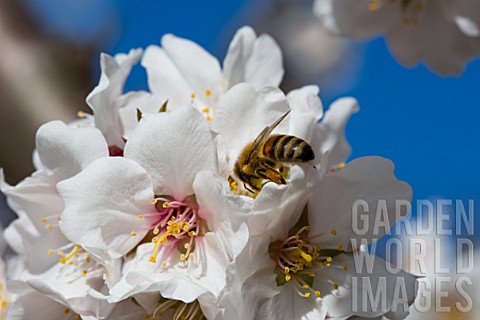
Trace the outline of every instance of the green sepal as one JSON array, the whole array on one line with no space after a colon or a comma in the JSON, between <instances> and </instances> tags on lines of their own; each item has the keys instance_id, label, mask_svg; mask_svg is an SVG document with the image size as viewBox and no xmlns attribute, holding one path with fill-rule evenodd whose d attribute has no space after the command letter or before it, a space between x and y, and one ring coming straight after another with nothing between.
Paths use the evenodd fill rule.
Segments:
<instances>
[{"instance_id":1,"label":"green sepal","mask_svg":"<svg viewBox=\"0 0 480 320\"><path fill-rule=\"evenodd\" d=\"M168 100L166 100L162 105L159 110L159 114L160 113L166 112L167 108Z\"/></svg>"}]
</instances>

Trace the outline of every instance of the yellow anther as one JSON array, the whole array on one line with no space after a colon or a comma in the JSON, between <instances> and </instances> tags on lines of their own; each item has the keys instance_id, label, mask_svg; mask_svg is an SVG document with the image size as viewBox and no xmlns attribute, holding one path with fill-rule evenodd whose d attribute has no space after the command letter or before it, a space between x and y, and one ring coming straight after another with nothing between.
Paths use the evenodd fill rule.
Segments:
<instances>
[{"instance_id":1,"label":"yellow anther","mask_svg":"<svg viewBox=\"0 0 480 320\"><path fill-rule=\"evenodd\" d=\"M78 111L77 113L77 117L80 118L84 118L85 117L85 113L82 111Z\"/></svg>"},{"instance_id":2,"label":"yellow anther","mask_svg":"<svg viewBox=\"0 0 480 320\"><path fill-rule=\"evenodd\" d=\"M297 249L298 253L299 252L303 259L304 259L309 262L313 261L312 260L312 256L306 253L298 248Z\"/></svg>"},{"instance_id":3,"label":"yellow anther","mask_svg":"<svg viewBox=\"0 0 480 320\"><path fill-rule=\"evenodd\" d=\"M189 243L185 243L184 246L185 249L188 249L189 247Z\"/></svg>"},{"instance_id":4,"label":"yellow anther","mask_svg":"<svg viewBox=\"0 0 480 320\"><path fill-rule=\"evenodd\" d=\"M75 245L73 249L67 256L60 258L60 263L64 264L75 255L80 248L80 246L79 245ZM74 261L69 261L72 262Z\"/></svg>"},{"instance_id":5,"label":"yellow anther","mask_svg":"<svg viewBox=\"0 0 480 320\"><path fill-rule=\"evenodd\" d=\"M86 260L87 263L90 263L91 262L91 258L89 257L87 257Z\"/></svg>"},{"instance_id":6,"label":"yellow anther","mask_svg":"<svg viewBox=\"0 0 480 320\"><path fill-rule=\"evenodd\" d=\"M50 255L54 254L54 250L50 249L48 251L49 256Z\"/></svg>"},{"instance_id":7,"label":"yellow anther","mask_svg":"<svg viewBox=\"0 0 480 320\"><path fill-rule=\"evenodd\" d=\"M47 219L46 218L42 218L41 220L43 223L47 222Z\"/></svg>"},{"instance_id":8,"label":"yellow anther","mask_svg":"<svg viewBox=\"0 0 480 320\"><path fill-rule=\"evenodd\" d=\"M307 298L310 297L310 292L307 292L303 295Z\"/></svg>"},{"instance_id":9,"label":"yellow anther","mask_svg":"<svg viewBox=\"0 0 480 320\"><path fill-rule=\"evenodd\" d=\"M130 234L131 236L135 236L138 234L134 231L131 231Z\"/></svg>"},{"instance_id":10,"label":"yellow anther","mask_svg":"<svg viewBox=\"0 0 480 320\"><path fill-rule=\"evenodd\" d=\"M333 286L334 289L338 289L339 287L340 286L336 283L334 283Z\"/></svg>"},{"instance_id":11,"label":"yellow anther","mask_svg":"<svg viewBox=\"0 0 480 320\"><path fill-rule=\"evenodd\" d=\"M82 273L83 276L86 276L87 274L87 270L83 270Z\"/></svg>"},{"instance_id":12,"label":"yellow anther","mask_svg":"<svg viewBox=\"0 0 480 320\"><path fill-rule=\"evenodd\" d=\"M339 169L343 169L345 167L345 163L341 162L343 163L339 163L338 166Z\"/></svg>"},{"instance_id":13,"label":"yellow anther","mask_svg":"<svg viewBox=\"0 0 480 320\"><path fill-rule=\"evenodd\" d=\"M151 241L151 242L156 243L158 242L158 238L157 237L153 237Z\"/></svg>"},{"instance_id":14,"label":"yellow anther","mask_svg":"<svg viewBox=\"0 0 480 320\"><path fill-rule=\"evenodd\" d=\"M164 208L169 208L170 206L168 202L164 202L162 206Z\"/></svg>"},{"instance_id":15,"label":"yellow anther","mask_svg":"<svg viewBox=\"0 0 480 320\"><path fill-rule=\"evenodd\" d=\"M343 245L340 244L338 247L339 252L340 251L343 251Z\"/></svg>"},{"instance_id":16,"label":"yellow anther","mask_svg":"<svg viewBox=\"0 0 480 320\"><path fill-rule=\"evenodd\" d=\"M209 108L206 108L202 109L202 112L205 113L209 113Z\"/></svg>"},{"instance_id":17,"label":"yellow anther","mask_svg":"<svg viewBox=\"0 0 480 320\"><path fill-rule=\"evenodd\" d=\"M165 235L161 235L159 241L160 243L164 244L168 242L167 236L169 235L167 234Z\"/></svg>"},{"instance_id":18,"label":"yellow anther","mask_svg":"<svg viewBox=\"0 0 480 320\"><path fill-rule=\"evenodd\" d=\"M191 99L195 99L195 93L191 93L191 96L190 94Z\"/></svg>"},{"instance_id":19,"label":"yellow anther","mask_svg":"<svg viewBox=\"0 0 480 320\"><path fill-rule=\"evenodd\" d=\"M191 259L193 258L194 254L193 253L189 253L189 254L188 258Z\"/></svg>"},{"instance_id":20,"label":"yellow anther","mask_svg":"<svg viewBox=\"0 0 480 320\"><path fill-rule=\"evenodd\" d=\"M320 295L320 291L316 290L315 292L314 290L314 293L316 297L320 297L321 293Z\"/></svg>"},{"instance_id":21,"label":"yellow anther","mask_svg":"<svg viewBox=\"0 0 480 320\"><path fill-rule=\"evenodd\" d=\"M60 214L57 218L58 221L61 221L61 217Z\"/></svg>"},{"instance_id":22,"label":"yellow anther","mask_svg":"<svg viewBox=\"0 0 480 320\"><path fill-rule=\"evenodd\" d=\"M69 308L65 308L64 311L65 314L67 314L71 311L70 310Z\"/></svg>"},{"instance_id":23,"label":"yellow anther","mask_svg":"<svg viewBox=\"0 0 480 320\"><path fill-rule=\"evenodd\" d=\"M210 123L213 121L213 118L209 116L208 118L207 116L207 122Z\"/></svg>"},{"instance_id":24,"label":"yellow anther","mask_svg":"<svg viewBox=\"0 0 480 320\"><path fill-rule=\"evenodd\" d=\"M192 231L188 232L188 235L191 237L196 235L195 231Z\"/></svg>"},{"instance_id":25,"label":"yellow anther","mask_svg":"<svg viewBox=\"0 0 480 320\"><path fill-rule=\"evenodd\" d=\"M332 258L331 257L328 257L327 256L326 261L331 262L332 260Z\"/></svg>"},{"instance_id":26,"label":"yellow anther","mask_svg":"<svg viewBox=\"0 0 480 320\"><path fill-rule=\"evenodd\" d=\"M150 262L155 263L156 263L156 259L158 252L160 244L160 241L155 241L155 245L153 251L153 252L149 260ZM152 240L153 242L153 239Z\"/></svg>"},{"instance_id":27,"label":"yellow anther","mask_svg":"<svg viewBox=\"0 0 480 320\"><path fill-rule=\"evenodd\" d=\"M186 258L185 254L181 254L180 258L182 261L186 260Z\"/></svg>"},{"instance_id":28,"label":"yellow anther","mask_svg":"<svg viewBox=\"0 0 480 320\"><path fill-rule=\"evenodd\" d=\"M137 218L139 219L143 219L143 215L138 215Z\"/></svg>"},{"instance_id":29,"label":"yellow anther","mask_svg":"<svg viewBox=\"0 0 480 320\"><path fill-rule=\"evenodd\" d=\"M71 262L70 260L68 264L70 265L73 265L74 263L73 259Z\"/></svg>"},{"instance_id":30,"label":"yellow anther","mask_svg":"<svg viewBox=\"0 0 480 320\"><path fill-rule=\"evenodd\" d=\"M344 266L343 269L344 271L348 271L348 266Z\"/></svg>"},{"instance_id":31,"label":"yellow anther","mask_svg":"<svg viewBox=\"0 0 480 320\"><path fill-rule=\"evenodd\" d=\"M205 89L205 94L208 96L212 95L211 94L211 90L207 89L206 91Z\"/></svg>"},{"instance_id":32,"label":"yellow anther","mask_svg":"<svg viewBox=\"0 0 480 320\"><path fill-rule=\"evenodd\" d=\"M310 226L305 226L305 230L308 231L312 230L311 229Z\"/></svg>"},{"instance_id":33,"label":"yellow anther","mask_svg":"<svg viewBox=\"0 0 480 320\"><path fill-rule=\"evenodd\" d=\"M285 277L285 281L287 281L287 282L291 280L291 277L288 273Z\"/></svg>"},{"instance_id":34,"label":"yellow anther","mask_svg":"<svg viewBox=\"0 0 480 320\"><path fill-rule=\"evenodd\" d=\"M52 225L48 224L46 226L47 229L51 229L54 227Z\"/></svg>"},{"instance_id":35,"label":"yellow anther","mask_svg":"<svg viewBox=\"0 0 480 320\"><path fill-rule=\"evenodd\" d=\"M150 318L150 314L146 313L145 315L144 313L144 317L145 319L149 319Z\"/></svg>"},{"instance_id":36,"label":"yellow anther","mask_svg":"<svg viewBox=\"0 0 480 320\"><path fill-rule=\"evenodd\" d=\"M331 232L332 235L336 236L337 234L337 233L336 229L332 229Z\"/></svg>"},{"instance_id":37,"label":"yellow anther","mask_svg":"<svg viewBox=\"0 0 480 320\"><path fill-rule=\"evenodd\" d=\"M285 267L284 269L285 273L289 273L290 272L290 268L289 267Z\"/></svg>"},{"instance_id":38,"label":"yellow anther","mask_svg":"<svg viewBox=\"0 0 480 320\"><path fill-rule=\"evenodd\" d=\"M368 10L372 12L373 12L379 9L379 7L377 3L370 3L368 6Z\"/></svg>"},{"instance_id":39,"label":"yellow anther","mask_svg":"<svg viewBox=\"0 0 480 320\"><path fill-rule=\"evenodd\" d=\"M153 199L150 201L152 204L155 204L159 201L157 199Z\"/></svg>"},{"instance_id":40,"label":"yellow anther","mask_svg":"<svg viewBox=\"0 0 480 320\"><path fill-rule=\"evenodd\" d=\"M167 266L167 262L165 261L163 261L162 266L165 267Z\"/></svg>"},{"instance_id":41,"label":"yellow anther","mask_svg":"<svg viewBox=\"0 0 480 320\"><path fill-rule=\"evenodd\" d=\"M156 227L153 231L153 234L156 235L158 234L160 230L157 228Z\"/></svg>"},{"instance_id":42,"label":"yellow anther","mask_svg":"<svg viewBox=\"0 0 480 320\"><path fill-rule=\"evenodd\" d=\"M306 289L310 288L309 287L308 284L303 284L303 286L302 287Z\"/></svg>"},{"instance_id":43,"label":"yellow anther","mask_svg":"<svg viewBox=\"0 0 480 320\"><path fill-rule=\"evenodd\" d=\"M314 277L317 275L313 272L312 272L310 273L309 274L310 277Z\"/></svg>"},{"instance_id":44,"label":"yellow anther","mask_svg":"<svg viewBox=\"0 0 480 320\"><path fill-rule=\"evenodd\" d=\"M61 256L62 254L63 256L64 252L60 250L58 252L57 250L57 255Z\"/></svg>"}]
</instances>

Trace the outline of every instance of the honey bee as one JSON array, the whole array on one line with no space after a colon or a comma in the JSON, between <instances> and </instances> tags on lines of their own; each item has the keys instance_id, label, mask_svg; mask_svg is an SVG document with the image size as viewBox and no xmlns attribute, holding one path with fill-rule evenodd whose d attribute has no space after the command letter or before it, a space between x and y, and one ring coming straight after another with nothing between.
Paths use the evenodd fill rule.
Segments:
<instances>
[{"instance_id":1,"label":"honey bee","mask_svg":"<svg viewBox=\"0 0 480 320\"><path fill-rule=\"evenodd\" d=\"M267 180L272 181L278 184L287 184L282 174L284 168L283 163L292 164L305 163L315 158L312 147L304 140L291 135L282 135L280 134L270 135L275 128L291 111L288 111L270 126L268 126L259 134L255 140L246 145L240 154L234 166L233 170L236 176L244 183L244 187L249 191L255 193L247 185L256 191L261 189L263 180Z\"/></svg>"}]
</instances>

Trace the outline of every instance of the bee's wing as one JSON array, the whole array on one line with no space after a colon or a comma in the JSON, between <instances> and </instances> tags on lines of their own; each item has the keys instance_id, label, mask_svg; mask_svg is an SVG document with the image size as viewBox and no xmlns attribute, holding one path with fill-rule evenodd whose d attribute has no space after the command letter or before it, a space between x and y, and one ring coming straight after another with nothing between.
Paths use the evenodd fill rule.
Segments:
<instances>
[{"instance_id":1,"label":"bee's wing","mask_svg":"<svg viewBox=\"0 0 480 320\"><path fill-rule=\"evenodd\" d=\"M262 132L258 135L253 144L247 157L247 163L250 159L252 154L254 154L258 148L264 144L269 137L271 133L276 127L280 123L281 123L284 118L288 115L291 110L289 110L283 115L274 123L270 126L265 127Z\"/></svg>"}]
</instances>

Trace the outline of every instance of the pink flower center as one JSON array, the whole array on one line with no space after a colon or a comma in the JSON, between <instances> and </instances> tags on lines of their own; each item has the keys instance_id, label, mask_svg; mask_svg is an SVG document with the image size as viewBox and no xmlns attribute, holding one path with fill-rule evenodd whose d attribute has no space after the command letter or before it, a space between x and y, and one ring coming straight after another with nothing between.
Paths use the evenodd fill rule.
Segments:
<instances>
[{"instance_id":1,"label":"pink flower center","mask_svg":"<svg viewBox=\"0 0 480 320\"><path fill-rule=\"evenodd\" d=\"M192 258L195 245L195 237L200 234L200 229L202 221L198 215L198 206L195 201L194 197L188 197L181 201L177 201L173 197L162 195L152 200L152 203L155 204L156 212L144 215L139 215L138 218L150 217L154 223L147 229L152 231L153 237L151 241L155 244L152 255L149 260L155 264L161 246L172 248L176 248L181 252L180 259L187 260ZM133 231L131 235L137 235ZM163 262L164 266L166 266L166 262Z\"/></svg>"}]
</instances>

